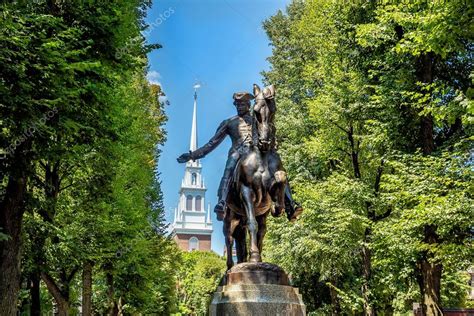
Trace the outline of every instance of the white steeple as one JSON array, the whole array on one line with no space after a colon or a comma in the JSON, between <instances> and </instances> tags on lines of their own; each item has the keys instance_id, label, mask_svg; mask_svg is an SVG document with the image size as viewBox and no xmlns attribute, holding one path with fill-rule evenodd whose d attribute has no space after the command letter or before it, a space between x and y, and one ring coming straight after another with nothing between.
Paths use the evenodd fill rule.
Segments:
<instances>
[{"instance_id":1,"label":"white steeple","mask_svg":"<svg viewBox=\"0 0 474 316\"><path fill-rule=\"evenodd\" d=\"M198 147L197 146L197 88L195 84L194 100L193 115L192 122L192 126L190 142L190 149L191 151L195 151Z\"/></svg>"},{"instance_id":2,"label":"white steeple","mask_svg":"<svg viewBox=\"0 0 474 316\"><path fill-rule=\"evenodd\" d=\"M201 250L210 250L210 236L213 230L210 209L210 205L206 213L205 205L206 207L205 194L207 190L201 171L203 170L199 160L193 161L191 160L186 163L184 175L179 192L179 200L177 208L175 210L175 219L172 226L175 237L179 242L180 247L184 247L184 250L190 250L184 245L191 245L190 248ZM194 87L194 101L191 131L190 146L189 148L192 152L198 148L197 131L197 90L201 86L197 83ZM200 241L196 244L194 241L196 238Z\"/></svg>"},{"instance_id":3,"label":"white steeple","mask_svg":"<svg viewBox=\"0 0 474 316\"><path fill-rule=\"evenodd\" d=\"M195 151L198 147L198 143L197 136L198 138L197 127L197 91L200 87L200 84L196 84L193 86L194 90L194 102L193 111L192 124L190 142L190 151ZM199 160L193 161L191 160L187 162L187 166L191 166L198 167L200 166L200 162Z\"/></svg>"}]
</instances>

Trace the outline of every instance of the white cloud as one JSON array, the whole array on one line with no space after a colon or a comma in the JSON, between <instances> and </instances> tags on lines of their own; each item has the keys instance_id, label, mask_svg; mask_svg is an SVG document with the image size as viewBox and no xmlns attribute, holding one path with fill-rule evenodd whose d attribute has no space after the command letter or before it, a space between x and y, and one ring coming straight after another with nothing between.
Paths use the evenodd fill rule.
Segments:
<instances>
[{"instance_id":1,"label":"white cloud","mask_svg":"<svg viewBox=\"0 0 474 316\"><path fill-rule=\"evenodd\" d=\"M147 77L148 81L152 84L156 84L161 86L159 79L161 79L161 76L159 72L155 71L150 71L149 73L148 71Z\"/></svg>"}]
</instances>

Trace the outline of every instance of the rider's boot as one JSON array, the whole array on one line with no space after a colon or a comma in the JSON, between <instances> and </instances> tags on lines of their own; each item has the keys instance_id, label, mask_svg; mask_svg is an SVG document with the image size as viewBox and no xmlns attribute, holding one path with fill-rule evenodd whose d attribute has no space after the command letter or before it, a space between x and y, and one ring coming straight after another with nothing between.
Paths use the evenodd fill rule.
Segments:
<instances>
[{"instance_id":1,"label":"rider's boot","mask_svg":"<svg viewBox=\"0 0 474 316\"><path fill-rule=\"evenodd\" d=\"M293 200L289 186L288 182L286 187L285 194L285 211L287 215L288 220L292 222L296 220L298 217L303 211L303 209L300 204Z\"/></svg>"}]
</instances>

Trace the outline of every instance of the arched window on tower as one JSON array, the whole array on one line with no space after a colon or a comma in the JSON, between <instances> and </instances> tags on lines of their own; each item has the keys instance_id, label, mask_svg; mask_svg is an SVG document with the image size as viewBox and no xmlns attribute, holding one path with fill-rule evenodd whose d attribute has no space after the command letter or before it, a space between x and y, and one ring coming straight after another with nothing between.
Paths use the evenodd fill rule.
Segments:
<instances>
[{"instance_id":1,"label":"arched window on tower","mask_svg":"<svg viewBox=\"0 0 474 316\"><path fill-rule=\"evenodd\" d=\"M195 210L197 211L201 211L201 204L202 200L201 196L196 196L195 201Z\"/></svg>"},{"instance_id":2,"label":"arched window on tower","mask_svg":"<svg viewBox=\"0 0 474 316\"><path fill-rule=\"evenodd\" d=\"M191 178L191 183L192 185L196 185L197 183L197 175L196 173L192 173Z\"/></svg>"},{"instance_id":3,"label":"arched window on tower","mask_svg":"<svg viewBox=\"0 0 474 316\"><path fill-rule=\"evenodd\" d=\"M191 237L189 240L189 251L198 250L199 250L199 240L195 237Z\"/></svg>"},{"instance_id":4,"label":"arched window on tower","mask_svg":"<svg viewBox=\"0 0 474 316\"><path fill-rule=\"evenodd\" d=\"M186 210L190 211L191 209L192 211L192 207L193 197L191 195L188 195L186 198Z\"/></svg>"}]
</instances>

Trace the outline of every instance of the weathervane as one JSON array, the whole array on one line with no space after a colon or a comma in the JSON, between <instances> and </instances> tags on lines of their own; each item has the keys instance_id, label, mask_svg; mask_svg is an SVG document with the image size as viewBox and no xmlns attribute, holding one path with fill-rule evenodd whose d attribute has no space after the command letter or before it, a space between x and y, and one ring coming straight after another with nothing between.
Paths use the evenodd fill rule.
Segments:
<instances>
[{"instance_id":1,"label":"weathervane","mask_svg":"<svg viewBox=\"0 0 474 316\"><path fill-rule=\"evenodd\" d=\"M197 99L197 91L201 86L201 84L197 82L193 85L194 91L195 89L194 98Z\"/></svg>"}]
</instances>

